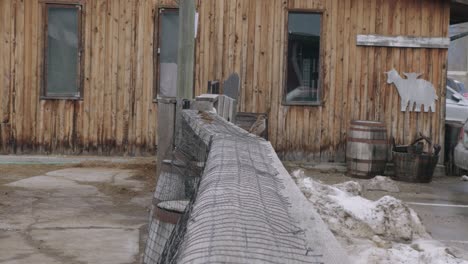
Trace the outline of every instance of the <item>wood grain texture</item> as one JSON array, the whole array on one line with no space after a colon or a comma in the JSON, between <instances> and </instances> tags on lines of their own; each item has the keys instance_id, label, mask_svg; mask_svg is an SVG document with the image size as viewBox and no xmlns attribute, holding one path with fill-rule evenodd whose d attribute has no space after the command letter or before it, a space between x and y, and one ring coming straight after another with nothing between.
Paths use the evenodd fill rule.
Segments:
<instances>
[{"instance_id":1,"label":"wood grain texture","mask_svg":"<svg viewBox=\"0 0 468 264\"><path fill-rule=\"evenodd\" d=\"M406 144L421 131L442 145L444 137L445 93L447 51L443 49L358 46L356 35L405 36L439 38L448 38L449 1L441 0L235 0L196 0L199 23L195 50L195 95L205 93L208 80L224 80L233 72L239 73L242 82L237 111L245 112L268 113L269 137L277 151L286 159L302 159L343 162L347 133L351 119L366 119L384 122L389 136L394 136L400 144ZM157 104L152 102L155 66L153 52L157 25L158 7L177 7L176 0L84 0L84 18L83 33L84 38L83 101L39 100L43 65L43 3L38 1L5 0L0 3L0 153L126 154L131 155L155 154L157 133ZM287 62L287 28L288 10L322 12L321 56L321 83L322 103L318 106L287 106L282 104ZM400 99L395 87L386 83L385 72L393 68L400 72L422 72L424 78L434 84L439 99L435 113L402 113L398 106Z\"/></svg>"},{"instance_id":2,"label":"wood grain texture","mask_svg":"<svg viewBox=\"0 0 468 264\"><path fill-rule=\"evenodd\" d=\"M402 36L392 36L374 35L357 35L356 37L357 45L364 46L370 46L393 47L398 47L421 48L443 48L448 49L450 44L450 38L436 37L424 37Z\"/></svg>"},{"instance_id":3,"label":"wood grain texture","mask_svg":"<svg viewBox=\"0 0 468 264\"><path fill-rule=\"evenodd\" d=\"M241 78L239 111L246 112L269 113L269 139L284 159L303 159L329 161L343 161L347 132L352 119L364 119L385 122L389 137L394 135L399 143L407 144L421 131L439 143L443 143L443 132L440 128L444 122L442 113L444 106L442 102L445 91L445 50L425 47L413 48L357 46L357 35L410 36L418 39L427 37L445 39L447 35L444 28L448 25L449 2L440 0L423 1L419 0L376 1L372 0L260 0L253 1L238 0L205 0L197 2L201 20L199 27L201 33L197 41L196 94L202 94L209 80L227 78L230 73L238 72ZM322 12L322 101L321 106L287 106L282 104L285 75L287 42L287 10ZM435 85L439 99L436 113L402 113L398 106L400 99L395 87L386 83L386 72L392 68L401 72L414 71L423 72L425 78ZM224 58L219 58L222 49ZM220 14L221 6L225 12Z\"/></svg>"},{"instance_id":4,"label":"wood grain texture","mask_svg":"<svg viewBox=\"0 0 468 264\"><path fill-rule=\"evenodd\" d=\"M43 153L125 155L154 155L156 147L156 132L157 104L153 102L153 84L154 80L153 67L154 19L159 7L178 7L175 0L102 0L66 1L83 4L83 19L82 34L84 38L83 101L55 100L40 100L40 93L43 77L43 10L45 1L33 1L5 0L0 3L0 153Z\"/></svg>"}]
</instances>

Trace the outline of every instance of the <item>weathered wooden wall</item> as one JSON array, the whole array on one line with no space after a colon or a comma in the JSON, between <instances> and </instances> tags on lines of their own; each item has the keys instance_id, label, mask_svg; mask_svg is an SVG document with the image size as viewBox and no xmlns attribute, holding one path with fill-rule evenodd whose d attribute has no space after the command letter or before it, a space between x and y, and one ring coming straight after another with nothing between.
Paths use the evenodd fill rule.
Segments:
<instances>
[{"instance_id":1,"label":"weathered wooden wall","mask_svg":"<svg viewBox=\"0 0 468 264\"><path fill-rule=\"evenodd\" d=\"M356 34L406 35L440 37L447 36L450 4L447 0L196 0L198 4L199 24L196 51L195 89L197 94L204 92L208 80L226 78L232 72L238 72L241 77L240 111L269 113L269 136L276 149L288 159L343 160L348 125L351 119L366 119L385 121L390 136L395 136L398 142L407 143L420 131L443 143L445 107L445 80L447 49L428 49L361 47L356 46ZM53 100L39 100L39 94L42 77L42 17L39 0L3 0L0 6L0 153L52 153L142 154L155 153L157 106L153 101L153 73L154 20L159 6L175 6L175 0L85 0L84 93L82 101ZM319 106L285 106L281 104L285 77L286 28L287 10L323 11L322 72L323 105ZM419 72L436 86L439 97L436 113L403 113L399 111L399 96L394 86L386 84L384 72L393 67L400 72Z\"/></svg>"},{"instance_id":2,"label":"weathered wooden wall","mask_svg":"<svg viewBox=\"0 0 468 264\"><path fill-rule=\"evenodd\" d=\"M159 5L175 5L173 0L85 0L84 11L85 25L83 29L84 41L84 93L82 101L59 100L40 100L40 87L42 78L43 40L41 3L37 0L1 0L0 6L0 153L52 153L133 154L154 154L156 145L156 128L157 106L153 101L153 63L154 19Z\"/></svg>"},{"instance_id":3,"label":"weathered wooden wall","mask_svg":"<svg viewBox=\"0 0 468 264\"><path fill-rule=\"evenodd\" d=\"M197 93L204 92L208 80L226 78L232 72L238 72L241 77L240 111L253 112L265 112L269 114L269 137L276 149L287 159L309 159L331 161L344 161L346 134L350 121L354 119L376 120L385 122L389 137L394 136L399 143L409 143L419 131L433 138L437 143L444 144L445 86L447 49L426 49L371 47L356 47L356 34L404 35L438 37L447 37L451 2L447 0L298 0L199 0L200 26L196 57L196 81ZM323 11L322 58L323 63L322 76L323 104L319 106L285 106L281 104L285 77L286 28L287 10L298 10ZM439 97L435 113L404 113L400 111L399 96L395 87L387 84L384 72L394 68L400 72L422 72L424 78L433 83Z\"/></svg>"}]
</instances>

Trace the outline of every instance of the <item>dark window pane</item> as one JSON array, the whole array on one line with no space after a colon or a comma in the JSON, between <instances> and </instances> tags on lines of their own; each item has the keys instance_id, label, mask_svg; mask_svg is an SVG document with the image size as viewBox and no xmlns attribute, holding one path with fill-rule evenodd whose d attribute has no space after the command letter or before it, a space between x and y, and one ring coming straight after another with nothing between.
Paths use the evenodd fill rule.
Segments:
<instances>
[{"instance_id":1,"label":"dark window pane","mask_svg":"<svg viewBox=\"0 0 468 264\"><path fill-rule=\"evenodd\" d=\"M178 43L179 21L178 11L171 10L161 13L160 49L159 66L160 71L159 76L159 95L165 97L176 97L177 87L177 75L178 69L177 65L178 53Z\"/></svg>"},{"instance_id":2,"label":"dark window pane","mask_svg":"<svg viewBox=\"0 0 468 264\"><path fill-rule=\"evenodd\" d=\"M320 22L321 18L321 14L299 13L290 13L288 25L288 49L287 76L286 103L302 102L307 103L316 103L320 102L319 84L320 62L320 31L321 27Z\"/></svg>"},{"instance_id":3,"label":"dark window pane","mask_svg":"<svg viewBox=\"0 0 468 264\"><path fill-rule=\"evenodd\" d=\"M78 39L78 8L48 7L47 42L47 79L46 96L72 96L79 97L78 76L78 54L79 50Z\"/></svg>"}]
</instances>

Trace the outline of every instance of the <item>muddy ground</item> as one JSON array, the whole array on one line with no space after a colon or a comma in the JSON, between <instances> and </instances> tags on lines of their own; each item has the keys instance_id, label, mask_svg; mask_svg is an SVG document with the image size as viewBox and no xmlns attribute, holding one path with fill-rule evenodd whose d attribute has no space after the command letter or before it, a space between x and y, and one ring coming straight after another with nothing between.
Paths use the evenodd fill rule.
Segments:
<instances>
[{"instance_id":1,"label":"muddy ground","mask_svg":"<svg viewBox=\"0 0 468 264\"><path fill-rule=\"evenodd\" d=\"M48 263L140 263L146 239L149 210L155 185L155 162L151 159L133 159L125 162L91 161L68 164L59 163L55 164L0 164L0 263Z\"/></svg>"}]
</instances>

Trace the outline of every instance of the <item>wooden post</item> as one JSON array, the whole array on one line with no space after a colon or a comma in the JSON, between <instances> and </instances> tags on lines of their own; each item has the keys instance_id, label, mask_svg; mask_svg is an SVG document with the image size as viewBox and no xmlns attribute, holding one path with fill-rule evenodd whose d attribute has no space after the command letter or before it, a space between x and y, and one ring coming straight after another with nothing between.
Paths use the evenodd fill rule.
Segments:
<instances>
[{"instance_id":1,"label":"wooden post","mask_svg":"<svg viewBox=\"0 0 468 264\"><path fill-rule=\"evenodd\" d=\"M195 0L180 0L179 13L179 32L178 55L178 68L177 91L177 99L193 99L194 70L194 60L195 38Z\"/></svg>"},{"instance_id":2,"label":"wooden post","mask_svg":"<svg viewBox=\"0 0 468 264\"><path fill-rule=\"evenodd\" d=\"M158 100L158 125L157 129L158 131L157 154L157 163L156 174L158 178L161 172L162 162L165 159L171 159L172 155L171 155L174 144L174 129L176 102L174 98L162 98Z\"/></svg>"},{"instance_id":3,"label":"wooden post","mask_svg":"<svg viewBox=\"0 0 468 264\"><path fill-rule=\"evenodd\" d=\"M176 122L175 133L175 138L176 146L180 142L181 132L181 127L180 112L182 109L183 100L191 100L193 97L194 73L194 63L195 41L195 0L180 0L179 5L179 32L178 55L178 67L177 90Z\"/></svg>"}]
</instances>

